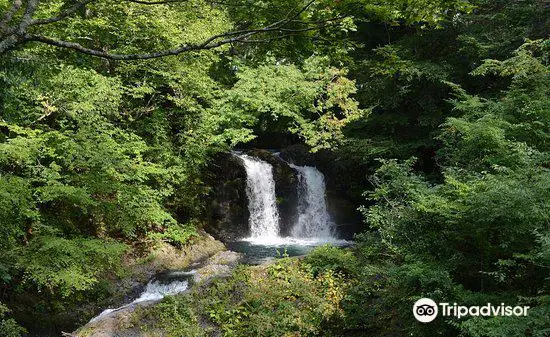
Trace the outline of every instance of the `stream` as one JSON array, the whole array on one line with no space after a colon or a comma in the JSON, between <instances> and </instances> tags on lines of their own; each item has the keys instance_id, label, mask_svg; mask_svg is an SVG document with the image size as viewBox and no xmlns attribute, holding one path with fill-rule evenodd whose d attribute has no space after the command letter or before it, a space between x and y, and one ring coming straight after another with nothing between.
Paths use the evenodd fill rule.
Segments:
<instances>
[{"instance_id":1,"label":"stream","mask_svg":"<svg viewBox=\"0 0 550 337\"><path fill-rule=\"evenodd\" d=\"M158 301L169 295L175 295L186 291L193 282L193 276L197 270L193 269L186 271L171 271L157 274L148 282L145 288L138 297L131 302L116 308L107 308L98 315L90 320L90 322L95 322L107 316L112 313L136 304L149 301Z\"/></svg>"}]
</instances>

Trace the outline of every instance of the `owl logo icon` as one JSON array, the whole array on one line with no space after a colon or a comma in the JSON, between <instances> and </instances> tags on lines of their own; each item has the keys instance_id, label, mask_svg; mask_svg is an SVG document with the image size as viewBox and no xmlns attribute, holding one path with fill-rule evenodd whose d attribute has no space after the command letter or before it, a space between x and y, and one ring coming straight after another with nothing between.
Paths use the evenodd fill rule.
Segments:
<instances>
[{"instance_id":1,"label":"owl logo icon","mask_svg":"<svg viewBox=\"0 0 550 337\"><path fill-rule=\"evenodd\" d=\"M436 303L432 300L428 298L422 298L415 302L413 309L413 313L416 319L421 322L426 323L433 321L437 317L438 311L438 307Z\"/></svg>"}]
</instances>

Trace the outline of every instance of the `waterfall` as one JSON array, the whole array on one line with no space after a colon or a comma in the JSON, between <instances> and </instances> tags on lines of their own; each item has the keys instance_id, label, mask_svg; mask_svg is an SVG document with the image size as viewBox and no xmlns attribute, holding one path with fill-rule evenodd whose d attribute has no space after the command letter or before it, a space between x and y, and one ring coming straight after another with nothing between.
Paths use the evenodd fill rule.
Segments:
<instances>
[{"instance_id":1,"label":"waterfall","mask_svg":"<svg viewBox=\"0 0 550 337\"><path fill-rule=\"evenodd\" d=\"M324 176L321 172L314 167L308 166L298 166L291 164L289 165L298 172L299 183L298 190L298 218L292 230L292 236L300 238L332 238L333 223L328 212L325 198L326 188Z\"/></svg>"},{"instance_id":2,"label":"waterfall","mask_svg":"<svg viewBox=\"0 0 550 337\"><path fill-rule=\"evenodd\" d=\"M275 185L272 166L268 163L256 158L251 157L240 153L238 157L242 159L247 174L246 193L248 200L248 207L250 215L249 223L251 238L255 239L276 238L279 236L279 216L276 202Z\"/></svg>"}]
</instances>

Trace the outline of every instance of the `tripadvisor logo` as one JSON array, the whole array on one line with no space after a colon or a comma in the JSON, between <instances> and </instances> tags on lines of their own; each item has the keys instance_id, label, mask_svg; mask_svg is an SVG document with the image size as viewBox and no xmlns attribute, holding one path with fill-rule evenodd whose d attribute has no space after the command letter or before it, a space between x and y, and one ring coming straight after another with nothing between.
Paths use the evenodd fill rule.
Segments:
<instances>
[{"instance_id":1,"label":"tripadvisor logo","mask_svg":"<svg viewBox=\"0 0 550 337\"><path fill-rule=\"evenodd\" d=\"M457 303L439 303L439 304L428 298L422 298L415 302L413 306L413 313L416 319L421 322L426 323L433 321L438 315L438 313L445 317L453 317L460 318L466 316L527 316L529 306L507 306L503 303L494 307L490 302L483 306L465 306L457 305Z\"/></svg>"},{"instance_id":2,"label":"tripadvisor logo","mask_svg":"<svg viewBox=\"0 0 550 337\"><path fill-rule=\"evenodd\" d=\"M415 302L413 309L413 313L416 319L421 322L426 323L433 321L437 317L438 313L438 307L436 303L432 300L428 298L423 298Z\"/></svg>"}]
</instances>

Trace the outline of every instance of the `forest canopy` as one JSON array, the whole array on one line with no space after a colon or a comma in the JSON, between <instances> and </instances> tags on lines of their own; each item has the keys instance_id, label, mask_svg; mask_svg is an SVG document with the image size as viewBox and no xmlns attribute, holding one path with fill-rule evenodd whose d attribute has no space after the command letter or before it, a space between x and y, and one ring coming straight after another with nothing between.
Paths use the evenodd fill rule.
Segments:
<instances>
[{"instance_id":1,"label":"forest canopy","mask_svg":"<svg viewBox=\"0 0 550 337\"><path fill-rule=\"evenodd\" d=\"M288 277L309 284L312 294L307 303L325 303L323 295L314 292L332 282L345 284L337 310L318 316L296 309L295 315L312 318L312 324L294 336L433 336L546 336L550 328L550 139L549 6L546 1L482 0L311 0L220 0L0 0L0 275L0 336L25 336L33 327L17 299L31 293L43 321L98 296L106 273L124 273L122 260L162 240L178 247L189 245L207 224L208 200L212 194L211 171L217 154L243 147L277 134L307 146L313 152L332 152L352 174L348 187L364 219L352 250L320 247L299 266L288 262ZM463 303L504 302L532 307L529 316L441 320L428 326L419 325L409 313L411 301L423 297ZM222 314L215 322L228 328L226 336L244 336L258 327L234 325ZM295 327L290 323L271 334L291 336Z\"/></svg>"}]
</instances>

